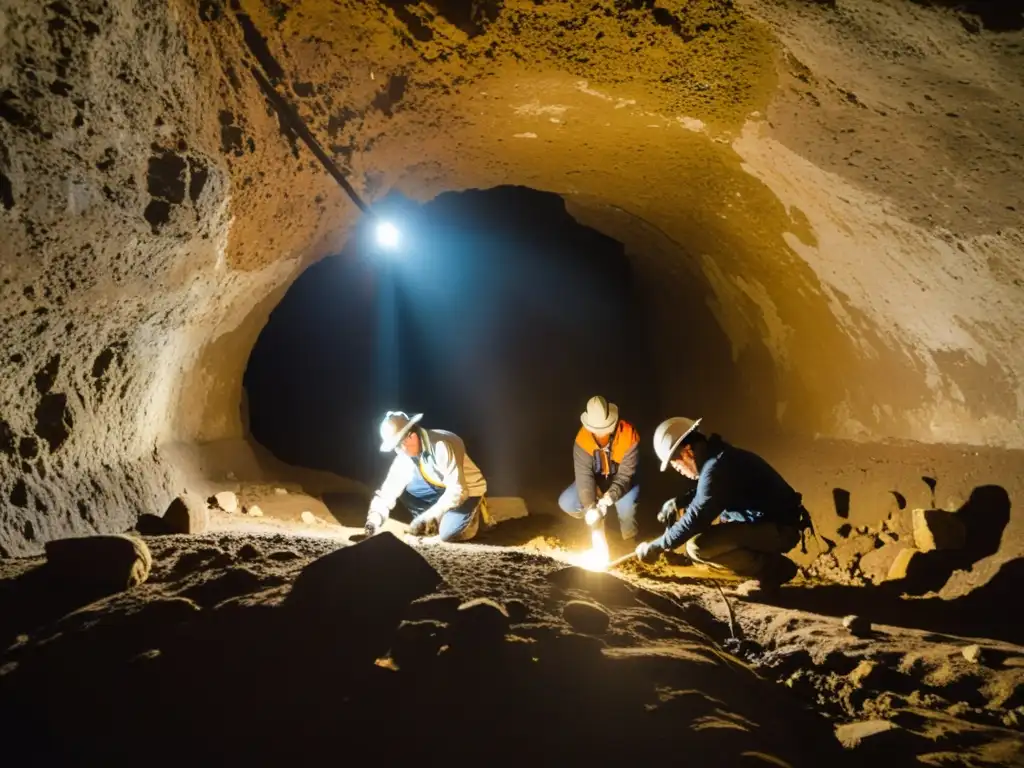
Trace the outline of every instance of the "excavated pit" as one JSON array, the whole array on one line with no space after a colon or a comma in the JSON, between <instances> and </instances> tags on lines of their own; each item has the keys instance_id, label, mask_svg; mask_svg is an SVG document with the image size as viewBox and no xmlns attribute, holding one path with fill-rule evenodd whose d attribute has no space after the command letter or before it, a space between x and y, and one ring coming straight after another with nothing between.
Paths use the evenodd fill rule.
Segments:
<instances>
[{"instance_id":1,"label":"excavated pit","mask_svg":"<svg viewBox=\"0 0 1024 768\"><path fill-rule=\"evenodd\" d=\"M927 763L1010 764L1019 759L1019 647L1019 620L1008 611L1020 584L1024 529L1019 500L1024 489L1024 232L1024 81L1024 14L1020 3L754 0L403 2L396 0L202 0L23 3L0 0L0 557L36 556L54 538L129 530L145 515L160 516L184 489L197 499L237 491L242 510L274 498L286 523L312 508L316 520L330 518L325 493L367 491L336 476L283 465L252 439L242 382L258 337L294 282L343 249L359 227L358 211L270 104L267 87L291 101L360 195L372 203L396 194L425 204L447 193L515 185L560 197L573 220L623 245L644 310L649 423L674 413L699 413L730 439L763 452L803 494L822 541L799 559L808 577L842 582L822 589L786 589L781 607L739 617L759 648L743 656L836 721L883 718L914 734L899 754ZM70 650L38 650L54 634L16 616L0 623L12 648L0 660L0 675L35 693L29 720L48 706L34 682L80 665L109 636L111 665L168 645L159 637L200 615L214 623L178 647L203 681L201 646L245 644L217 623L250 594L246 627L281 630L278 618L256 619L299 574L280 559L243 554L245 534L216 532L192 539L153 539L155 581L69 618L30 611L25 616L72 623ZM879 576L914 538L913 509L954 511L967 533L959 551L930 553L913 585L887 586ZM532 554L516 549L433 561L446 578L470 565L488 572L487 589L455 591L543 603L544 590L505 594L498 583ZM835 635L837 613L876 607L879 623L913 627L852 647L814 645ZM68 700L69 730L49 748L107 757L111 744L70 724L75 703L105 681L88 678ZM644 636L672 610L658 602L653 614L612 616L634 628L622 648L678 639L678 625ZM960 659L967 631L987 633L989 666ZM824 745L816 762L755 738L748 746L794 765L834 760ZM332 527L325 534L293 552L304 566L339 545ZM250 686L246 665L274 658L273 644L256 643L229 676ZM20 594L16 576L38 561L5 561L4 593ZM731 701L731 726L765 714ZM175 666L159 662L144 678L159 688ZM725 653L710 626L697 655ZM196 727L183 700L168 729ZM858 654L895 677L845 665ZM241 528L241 515L224 511L210 525ZM160 730L142 718L137 746ZM820 651L808 673L798 647ZM659 344L686 346L687 354L660 354ZM320 717L293 732L312 738ZM275 675L274 694L296 693ZM658 583L674 600L670 572ZM904 602L901 586L924 597ZM178 575L172 562L192 552Z\"/></svg>"}]
</instances>

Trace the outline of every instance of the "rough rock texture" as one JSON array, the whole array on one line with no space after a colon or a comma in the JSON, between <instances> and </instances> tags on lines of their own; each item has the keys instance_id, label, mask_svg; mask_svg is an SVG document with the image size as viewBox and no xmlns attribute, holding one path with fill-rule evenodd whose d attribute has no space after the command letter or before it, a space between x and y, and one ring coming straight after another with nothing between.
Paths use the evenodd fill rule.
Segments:
<instances>
[{"instance_id":1,"label":"rough rock texture","mask_svg":"<svg viewBox=\"0 0 1024 768\"><path fill-rule=\"evenodd\" d=\"M146 543L140 538L121 535L113 536L107 535L52 540L46 544L47 569L53 578L57 589L73 590L87 585L105 593L111 593L131 588L143 583L148 578L152 565L152 557Z\"/></svg>"},{"instance_id":2,"label":"rough rock texture","mask_svg":"<svg viewBox=\"0 0 1024 768\"><path fill-rule=\"evenodd\" d=\"M556 1L428 5L378 0L26 3L0 1L0 237L5 245L0 272L0 554L29 554L54 537L129 528L139 513L164 509L193 467L180 464L179 444L239 439L244 432L240 381L249 350L274 304L304 265L338 248L356 221L356 209L272 111L253 72L294 102L360 194L372 201L395 189L421 200L445 190L516 183L562 194L576 218L624 242L635 261L663 347L689 351L660 360L657 397L664 412L701 413L737 437L777 433L866 442L899 439L978 446L929 452L927 461L952 469L945 493L965 501L976 483L1002 484L1016 494L1022 455L990 448L1024 448L1022 207L1024 172L1019 130L1024 54L1019 13L993 13L988 5L848 0L825 3L757 0ZM883 473L860 476L886 449L841 445L827 470L793 470L820 520L829 513L834 474L849 468L870 495L882 496L921 472L919 462L899 457ZM806 451L822 460L822 450L771 444L783 465ZM1022 551L1020 523L1007 533L1004 558ZM887 512L878 500L869 505L876 521Z\"/></svg>"},{"instance_id":3,"label":"rough rock texture","mask_svg":"<svg viewBox=\"0 0 1024 768\"><path fill-rule=\"evenodd\" d=\"M192 534L205 532L209 524L209 512L206 504L199 498L193 494L186 493L177 497L172 501L164 515L163 519L165 527L168 533Z\"/></svg>"}]
</instances>

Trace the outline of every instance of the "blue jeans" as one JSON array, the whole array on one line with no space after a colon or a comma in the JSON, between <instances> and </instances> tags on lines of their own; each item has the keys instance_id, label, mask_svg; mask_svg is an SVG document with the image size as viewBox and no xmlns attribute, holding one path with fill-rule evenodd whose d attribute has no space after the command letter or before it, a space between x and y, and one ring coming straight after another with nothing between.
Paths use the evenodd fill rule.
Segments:
<instances>
[{"instance_id":1,"label":"blue jeans","mask_svg":"<svg viewBox=\"0 0 1024 768\"><path fill-rule=\"evenodd\" d=\"M469 497L460 506L446 512L442 515L438 524L438 535L441 540L447 542L457 542L470 540L476 536L479 530L479 507L482 497ZM437 499L423 499L406 492L401 495L400 502L415 516L427 510Z\"/></svg>"},{"instance_id":2,"label":"blue jeans","mask_svg":"<svg viewBox=\"0 0 1024 768\"><path fill-rule=\"evenodd\" d=\"M635 537L638 531L636 520L636 508L639 492L639 485L635 485L613 505L617 514L623 539L630 539ZM585 516L575 482L561 493L558 503L561 509L574 518L581 519Z\"/></svg>"}]
</instances>

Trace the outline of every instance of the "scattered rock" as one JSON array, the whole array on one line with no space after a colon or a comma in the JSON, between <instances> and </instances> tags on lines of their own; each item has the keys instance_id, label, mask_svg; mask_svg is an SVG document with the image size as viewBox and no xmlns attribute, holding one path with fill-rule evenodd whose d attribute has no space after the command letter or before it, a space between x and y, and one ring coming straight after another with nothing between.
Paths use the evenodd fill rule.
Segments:
<instances>
[{"instance_id":1,"label":"scattered rock","mask_svg":"<svg viewBox=\"0 0 1024 768\"><path fill-rule=\"evenodd\" d=\"M197 497L189 492L177 497L172 501L164 515L164 519L168 532L179 534L196 534L205 532L208 526L209 516L207 506Z\"/></svg>"},{"instance_id":2,"label":"scattered rock","mask_svg":"<svg viewBox=\"0 0 1024 768\"><path fill-rule=\"evenodd\" d=\"M282 550L273 552L268 555L268 559L281 562L285 562L298 559L302 556L292 550Z\"/></svg>"},{"instance_id":3,"label":"scattered rock","mask_svg":"<svg viewBox=\"0 0 1024 768\"><path fill-rule=\"evenodd\" d=\"M262 558L263 555L261 551L251 543L246 543L241 547L240 547L237 554L240 559L246 560L250 560Z\"/></svg>"},{"instance_id":4,"label":"scattered rock","mask_svg":"<svg viewBox=\"0 0 1024 768\"><path fill-rule=\"evenodd\" d=\"M206 501L210 507L219 509L228 513L233 513L238 510L239 506L237 495L230 491L223 491L215 494Z\"/></svg>"},{"instance_id":5,"label":"scattered rock","mask_svg":"<svg viewBox=\"0 0 1024 768\"><path fill-rule=\"evenodd\" d=\"M243 508L243 513L248 515L252 517L260 517L264 516L263 510L257 505L251 505Z\"/></svg>"},{"instance_id":6,"label":"scattered rock","mask_svg":"<svg viewBox=\"0 0 1024 768\"><path fill-rule=\"evenodd\" d=\"M547 575L546 579L556 586L564 590L574 589L589 593L597 597L602 604L613 606L636 605L636 599L632 590L623 580L609 573L591 571L575 566L570 566L553 572Z\"/></svg>"},{"instance_id":7,"label":"scattered rock","mask_svg":"<svg viewBox=\"0 0 1024 768\"><path fill-rule=\"evenodd\" d=\"M152 556L145 542L138 538L125 535L106 535L52 540L45 544L46 566L49 572L62 582L85 589L93 589L107 594L125 590L145 582L152 568Z\"/></svg>"},{"instance_id":8,"label":"scattered rock","mask_svg":"<svg viewBox=\"0 0 1024 768\"><path fill-rule=\"evenodd\" d=\"M275 495L284 496L284 495L288 495L288 491L284 488L276 487L274 490Z\"/></svg>"},{"instance_id":9,"label":"scattered rock","mask_svg":"<svg viewBox=\"0 0 1024 768\"><path fill-rule=\"evenodd\" d=\"M601 606L595 603L577 600L567 602L563 609L563 618L577 631L595 635L603 634L608 628L610 621L610 617L607 611Z\"/></svg>"},{"instance_id":10,"label":"scattered rock","mask_svg":"<svg viewBox=\"0 0 1024 768\"><path fill-rule=\"evenodd\" d=\"M388 650L396 629L412 600L434 592L442 578L416 550L401 541L390 532L384 532L359 543L339 549L312 562L301 571L282 607L290 613L289 624L306 638L308 653L323 652L354 666L371 664Z\"/></svg>"},{"instance_id":11,"label":"scattered rock","mask_svg":"<svg viewBox=\"0 0 1024 768\"><path fill-rule=\"evenodd\" d=\"M964 658L969 662L975 664L984 664L984 652L981 646L977 644L973 644L963 648L961 652Z\"/></svg>"},{"instance_id":12,"label":"scattered rock","mask_svg":"<svg viewBox=\"0 0 1024 768\"><path fill-rule=\"evenodd\" d=\"M509 616L505 608L499 603L487 598L476 598L460 605L451 627L450 645L456 651L473 651L486 650L501 644L509 626Z\"/></svg>"},{"instance_id":13,"label":"scattered rock","mask_svg":"<svg viewBox=\"0 0 1024 768\"><path fill-rule=\"evenodd\" d=\"M920 550L913 548L907 548L900 551L895 558L887 574L886 580L891 581L901 580L907 578L911 573L913 569L913 562L915 558L923 554Z\"/></svg>"},{"instance_id":14,"label":"scattered rock","mask_svg":"<svg viewBox=\"0 0 1024 768\"><path fill-rule=\"evenodd\" d=\"M456 596L435 594L417 599L410 603L404 617L410 619L434 619L449 623L454 620L463 601Z\"/></svg>"},{"instance_id":15,"label":"scattered rock","mask_svg":"<svg viewBox=\"0 0 1024 768\"><path fill-rule=\"evenodd\" d=\"M841 725L836 727L835 732L837 738L844 747L851 749L858 747L866 740L897 728L895 724L886 720L870 720Z\"/></svg>"},{"instance_id":16,"label":"scattered rock","mask_svg":"<svg viewBox=\"0 0 1024 768\"><path fill-rule=\"evenodd\" d=\"M898 543L889 543L884 546L867 553L859 560L858 565L862 573L873 583L878 584L889 578L889 573L900 552L907 548L903 545Z\"/></svg>"},{"instance_id":17,"label":"scattered rock","mask_svg":"<svg viewBox=\"0 0 1024 768\"><path fill-rule=\"evenodd\" d=\"M300 516L303 523L310 525L317 523L317 519L313 513L305 509Z\"/></svg>"},{"instance_id":18,"label":"scattered rock","mask_svg":"<svg viewBox=\"0 0 1024 768\"><path fill-rule=\"evenodd\" d=\"M859 637L864 637L870 635L873 629L871 622L861 616L855 615L847 615L842 621L844 627L852 634Z\"/></svg>"},{"instance_id":19,"label":"scattered rock","mask_svg":"<svg viewBox=\"0 0 1024 768\"><path fill-rule=\"evenodd\" d=\"M944 510L930 509L914 509L913 514L913 528L915 545L918 550L925 552L936 550L953 550L962 549L966 542L966 532L962 522L952 513Z\"/></svg>"},{"instance_id":20,"label":"scattered rock","mask_svg":"<svg viewBox=\"0 0 1024 768\"><path fill-rule=\"evenodd\" d=\"M188 551L181 554L174 566L175 572L193 572L200 569L207 564L211 564L215 559L227 557L230 563L230 556L218 547L205 547L200 549L192 551Z\"/></svg>"},{"instance_id":21,"label":"scattered rock","mask_svg":"<svg viewBox=\"0 0 1024 768\"><path fill-rule=\"evenodd\" d=\"M258 591L262 585L262 581L259 575L247 568L241 567L234 567L226 570L220 575L188 588L181 593L185 597L189 598L205 608L212 607L232 598Z\"/></svg>"}]
</instances>

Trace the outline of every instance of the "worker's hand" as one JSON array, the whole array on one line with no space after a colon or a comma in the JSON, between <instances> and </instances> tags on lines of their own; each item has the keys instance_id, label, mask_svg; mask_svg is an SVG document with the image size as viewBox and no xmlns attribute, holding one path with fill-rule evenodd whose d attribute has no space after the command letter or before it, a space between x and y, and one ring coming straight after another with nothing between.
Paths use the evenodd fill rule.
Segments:
<instances>
[{"instance_id":1,"label":"worker's hand","mask_svg":"<svg viewBox=\"0 0 1024 768\"><path fill-rule=\"evenodd\" d=\"M369 538L377 534L384 523L384 517L378 512L370 511L367 516L364 528L365 533Z\"/></svg>"},{"instance_id":2,"label":"worker's hand","mask_svg":"<svg viewBox=\"0 0 1024 768\"><path fill-rule=\"evenodd\" d=\"M603 518L603 514L598 505L596 505L588 508L585 513L584 518L585 522L589 527L593 527Z\"/></svg>"},{"instance_id":3,"label":"worker's hand","mask_svg":"<svg viewBox=\"0 0 1024 768\"><path fill-rule=\"evenodd\" d=\"M605 493L597 503L597 508L603 516L611 506L615 503L609 493Z\"/></svg>"},{"instance_id":4,"label":"worker's hand","mask_svg":"<svg viewBox=\"0 0 1024 768\"><path fill-rule=\"evenodd\" d=\"M677 503L675 498L669 498L663 505L657 516L658 522L667 527L673 525L676 520L678 512Z\"/></svg>"},{"instance_id":5,"label":"worker's hand","mask_svg":"<svg viewBox=\"0 0 1024 768\"><path fill-rule=\"evenodd\" d=\"M651 563L656 561L662 550L652 541L638 543L635 552L636 557L642 562Z\"/></svg>"},{"instance_id":6,"label":"worker's hand","mask_svg":"<svg viewBox=\"0 0 1024 768\"><path fill-rule=\"evenodd\" d=\"M421 513L414 518L410 524L409 533L415 536L426 536L433 520L433 518L426 513Z\"/></svg>"}]
</instances>

